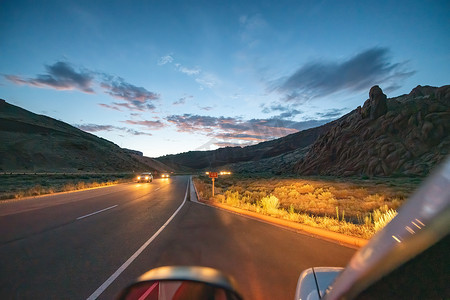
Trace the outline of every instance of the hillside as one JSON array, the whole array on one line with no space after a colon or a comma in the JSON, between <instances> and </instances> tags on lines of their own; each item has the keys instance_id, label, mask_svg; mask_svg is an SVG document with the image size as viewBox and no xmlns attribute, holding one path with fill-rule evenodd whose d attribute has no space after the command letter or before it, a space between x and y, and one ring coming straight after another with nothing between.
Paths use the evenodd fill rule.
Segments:
<instances>
[{"instance_id":1,"label":"hillside","mask_svg":"<svg viewBox=\"0 0 450 300\"><path fill-rule=\"evenodd\" d=\"M329 123L318 127L305 130L277 139L245 147L228 147L207 151L192 151L174 155L167 155L156 159L176 169L183 170L199 170L207 168L217 168L231 164L234 164L233 170L238 170L236 166L241 162L250 167L251 170L259 162L304 148L309 146L322 134L326 132L333 126L334 122Z\"/></svg>"},{"instance_id":2,"label":"hillside","mask_svg":"<svg viewBox=\"0 0 450 300\"><path fill-rule=\"evenodd\" d=\"M426 176L432 168L449 154L450 146L450 86L444 86L439 88L427 86L417 86L410 94L388 99L377 85L370 90L369 99L361 106L335 124L323 135L316 140L304 157L297 162L294 167L294 172L303 175L328 175L409 176Z\"/></svg>"},{"instance_id":3,"label":"hillside","mask_svg":"<svg viewBox=\"0 0 450 300\"><path fill-rule=\"evenodd\" d=\"M363 105L337 120L324 125L295 133L282 138L245 147L228 147L210 151L194 151L152 159L144 156L140 152L122 148L106 140L80 130L63 122L44 116L35 114L0 100L0 172L105 172L128 171L195 171L207 169L229 169L235 172L252 173L269 172L274 174L289 173L304 175L361 176L424 176L450 152L450 86L437 87L419 86L406 95L388 99L378 86L374 86L369 93L369 98Z\"/></svg>"},{"instance_id":4,"label":"hillside","mask_svg":"<svg viewBox=\"0 0 450 300\"><path fill-rule=\"evenodd\" d=\"M123 171L128 172L150 170L170 171L170 168L143 156L139 152L121 148L113 143L83 131L63 122L42 115L38 115L8 103L0 99L0 172L112 172Z\"/></svg>"},{"instance_id":5,"label":"hillside","mask_svg":"<svg viewBox=\"0 0 450 300\"><path fill-rule=\"evenodd\" d=\"M242 173L270 173L274 174L291 173L304 175L363 176L424 176L450 152L450 86L437 87L419 86L412 90L410 94L388 99L379 87L374 86L363 106L334 121L316 128L309 129L274 140L243 148L237 147L223 148L211 151L197 151L161 157L157 159L178 169L195 170L211 168L226 169Z\"/></svg>"}]
</instances>

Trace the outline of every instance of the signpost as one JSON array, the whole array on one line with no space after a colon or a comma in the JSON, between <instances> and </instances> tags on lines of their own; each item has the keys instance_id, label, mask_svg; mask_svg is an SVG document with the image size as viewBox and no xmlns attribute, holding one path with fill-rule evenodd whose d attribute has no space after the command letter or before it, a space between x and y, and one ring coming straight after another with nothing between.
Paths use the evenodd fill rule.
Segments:
<instances>
[{"instance_id":1,"label":"signpost","mask_svg":"<svg viewBox=\"0 0 450 300\"><path fill-rule=\"evenodd\" d=\"M206 172L206 174L210 176L208 177L212 179L212 196L213 198L215 193L214 191L214 187L215 179L219 177L219 175L223 176L224 175L231 175L231 172L227 171L223 171L219 173L217 172Z\"/></svg>"},{"instance_id":2,"label":"signpost","mask_svg":"<svg viewBox=\"0 0 450 300\"><path fill-rule=\"evenodd\" d=\"M212 197L214 197L214 186L215 178L218 178L218 173L216 172L209 172L209 176L212 180Z\"/></svg>"}]
</instances>

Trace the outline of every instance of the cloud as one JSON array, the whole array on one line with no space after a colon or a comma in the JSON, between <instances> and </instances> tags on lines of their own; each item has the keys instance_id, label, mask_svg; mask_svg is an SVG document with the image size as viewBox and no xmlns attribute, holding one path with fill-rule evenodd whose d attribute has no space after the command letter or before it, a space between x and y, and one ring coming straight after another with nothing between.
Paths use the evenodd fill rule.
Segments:
<instances>
[{"instance_id":1,"label":"cloud","mask_svg":"<svg viewBox=\"0 0 450 300\"><path fill-rule=\"evenodd\" d=\"M330 109L324 112L315 114L320 118L329 119L335 119L340 117L346 113L350 111L349 110L348 108L344 108L342 109Z\"/></svg>"},{"instance_id":2,"label":"cloud","mask_svg":"<svg viewBox=\"0 0 450 300\"><path fill-rule=\"evenodd\" d=\"M268 107L263 104L262 106L261 104L262 112L267 114L273 112L280 112L280 114L276 116L271 117L273 118L284 119L291 119L303 113L303 112L298 110L290 105L288 105L274 104Z\"/></svg>"},{"instance_id":3,"label":"cloud","mask_svg":"<svg viewBox=\"0 0 450 300\"><path fill-rule=\"evenodd\" d=\"M392 87L399 86L397 82L414 75L415 71L411 71L406 68L406 62L398 63L390 62L389 49L376 47L362 52L342 62L324 61L318 61L307 63L301 67L290 76L275 81L275 89L285 95L284 100L289 101L293 100L298 101L307 100L313 98L326 96L343 90L356 91L367 90L372 86L376 84L386 84Z\"/></svg>"},{"instance_id":4,"label":"cloud","mask_svg":"<svg viewBox=\"0 0 450 300\"><path fill-rule=\"evenodd\" d=\"M173 105L182 105L186 103L186 97L183 97L177 100L178 101L173 102Z\"/></svg>"},{"instance_id":5,"label":"cloud","mask_svg":"<svg viewBox=\"0 0 450 300\"><path fill-rule=\"evenodd\" d=\"M107 131L111 131L115 129L116 129L116 127L111 125L107 125L89 124L81 124L79 125L73 125L76 127L84 131L89 132Z\"/></svg>"},{"instance_id":6,"label":"cloud","mask_svg":"<svg viewBox=\"0 0 450 300\"><path fill-rule=\"evenodd\" d=\"M146 88L137 86L127 82L122 78L118 76L113 76L106 73L95 72L85 69L77 71L72 65L66 62L60 61L50 65L45 66L47 73L38 75L34 78L25 78L15 75L4 75L4 77L15 84L39 87L49 87L58 90L77 90L88 93L95 93L92 86L98 83L105 93L117 99L124 100L126 103L100 104L103 107L116 110L120 110L121 107L130 110L146 111L155 109L155 105L151 102L160 99L160 94L149 91Z\"/></svg>"},{"instance_id":7,"label":"cloud","mask_svg":"<svg viewBox=\"0 0 450 300\"><path fill-rule=\"evenodd\" d=\"M159 95L144 88L136 86L132 84L125 82L123 78L120 77L103 74L104 78L100 85L104 89L106 93L117 99L125 100L127 103L115 103L115 105L121 106L131 110L137 110L141 111L148 110L152 110L156 107L150 102L159 99Z\"/></svg>"},{"instance_id":8,"label":"cloud","mask_svg":"<svg viewBox=\"0 0 450 300\"><path fill-rule=\"evenodd\" d=\"M160 58L159 59L157 63L157 64L161 66L167 64L167 63L171 63L175 60L174 59L171 55L167 55L165 56L164 56Z\"/></svg>"},{"instance_id":9,"label":"cloud","mask_svg":"<svg viewBox=\"0 0 450 300\"><path fill-rule=\"evenodd\" d=\"M81 130L92 133L102 131L120 131L133 135L143 135L152 136L152 134L147 132L137 131L136 130L124 127L119 127L111 125L86 124L75 124L74 126L80 129Z\"/></svg>"},{"instance_id":10,"label":"cloud","mask_svg":"<svg viewBox=\"0 0 450 300\"><path fill-rule=\"evenodd\" d=\"M189 68L179 65L178 68L179 71L185 74L192 76L192 75L196 75L200 74L201 70L201 69L197 67L191 68Z\"/></svg>"},{"instance_id":11,"label":"cloud","mask_svg":"<svg viewBox=\"0 0 450 300\"><path fill-rule=\"evenodd\" d=\"M251 16L243 15L239 17L240 30L239 34L242 42L246 43L249 47L253 47L257 46L264 35L266 35L269 29L268 23L265 20L260 14L258 14Z\"/></svg>"},{"instance_id":12,"label":"cloud","mask_svg":"<svg viewBox=\"0 0 450 300\"><path fill-rule=\"evenodd\" d=\"M204 87L212 88L218 84L219 82L218 78L214 75L209 73L203 73L201 77L196 78L195 81Z\"/></svg>"},{"instance_id":13,"label":"cloud","mask_svg":"<svg viewBox=\"0 0 450 300\"><path fill-rule=\"evenodd\" d=\"M115 110L120 111L120 108L115 105L103 104L105 103L100 103L99 105L105 108L107 108Z\"/></svg>"},{"instance_id":14,"label":"cloud","mask_svg":"<svg viewBox=\"0 0 450 300\"><path fill-rule=\"evenodd\" d=\"M60 61L55 63L52 65L45 65L46 74L40 74L33 78L25 78L14 75L5 75L5 78L16 84L33 86L38 87L48 87L60 90L78 90L87 93L94 93L92 86L94 78L94 73L87 70L76 71L69 63Z\"/></svg>"},{"instance_id":15,"label":"cloud","mask_svg":"<svg viewBox=\"0 0 450 300\"><path fill-rule=\"evenodd\" d=\"M205 111L209 111L213 110L213 107L207 106L203 107L199 107L200 109Z\"/></svg>"},{"instance_id":16,"label":"cloud","mask_svg":"<svg viewBox=\"0 0 450 300\"><path fill-rule=\"evenodd\" d=\"M182 97L181 98L174 102L173 101L173 105L183 105L185 104L187 99L190 98L192 99L194 97L191 95L186 95Z\"/></svg>"},{"instance_id":17,"label":"cloud","mask_svg":"<svg viewBox=\"0 0 450 300\"><path fill-rule=\"evenodd\" d=\"M178 68L176 69L182 73L192 76L192 75L196 75L200 74L201 70L199 67L189 68L184 66L179 63L175 63L175 67ZM162 57L158 60L158 65L161 66L166 64L170 64L174 62L174 58L171 55L167 55Z\"/></svg>"},{"instance_id":18,"label":"cloud","mask_svg":"<svg viewBox=\"0 0 450 300\"><path fill-rule=\"evenodd\" d=\"M162 65L174 63L174 65L177 71L187 75L193 77L198 84L200 84L200 88L203 89L206 87L211 89L217 85L221 81L213 74L205 72L198 66L192 67L187 67L177 62L175 64L174 61L175 61L173 57L169 55L160 58L157 65Z\"/></svg>"},{"instance_id":19,"label":"cloud","mask_svg":"<svg viewBox=\"0 0 450 300\"><path fill-rule=\"evenodd\" d=\"M174 124L179 132L198 133L203 134L212 138L218 139L218 142L227 141L227 142L246 141L251 141L255 143L278 138L296 132L301 129L305 129L307 124L304 122L296 122L277 119L260 119L244 120L240 118L203 116L188 114L182 115L173 115L166 118L168 122ZM312 123L310 120L308 124ZM320 123L320 121L314 124Z\"/></svg>"},{"instance_id":20,"label":"cloud","mask_svg":"<svg viewBox=\"0 0 450 300\"><path fill-rule=\"evenodd\" d=\"M127 120L123 122L132 125L140 125L146 127L147 129L154 130L160 129L166 127L166 125L160 121L146 121L148 120L140 121Z\"/></svg>"}]
</instances>

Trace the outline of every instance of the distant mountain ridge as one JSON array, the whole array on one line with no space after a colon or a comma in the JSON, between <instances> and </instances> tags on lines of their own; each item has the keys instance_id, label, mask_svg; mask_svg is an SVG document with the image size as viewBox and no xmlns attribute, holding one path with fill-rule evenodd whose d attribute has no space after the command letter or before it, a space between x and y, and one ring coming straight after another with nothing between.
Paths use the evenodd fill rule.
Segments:
<instances>
[{"instance_id":1,"label":"distant mountain ridge","mask_svg":"<svg viewBox=\"0 0 450 300\"><path fill-rule=\"evenodd\" d=\"M334 121L318 127L305 130L273 140L259 143L255 145L243 147L226 147L208 151L192 151L178 154L159 157L157 159L165 164L177 169L191 170L199 170L209 168L213 169L228 165L242 162L251 164L266 159L274 157L302 148L307 147L313 143L320 135L325 133L334 123Z\"/></svg>"},{"instance_id":2,"label":"distant mountain ridge","mask_svg":"<svg viewBox=\"0 0 450 300\"><path fill-rule=\"evenodd\" d=\"M112 142L83 131L70 125L46 116L35 114L26 110L8 103L1 98L0 103L0 172L118 172L147 171L151 170L172 171L170 168L152 159L143 157L140 152L121 148Z\"/></svg>"},{"instance_id":3,"label":"distant mountain ridge","mask_svg":"<svg viewBox=\"0 0 450 300\"><path fill-rule=\"evenodd\" d=\"M232 172L313 175L354 176L426 176L433 167L450 154L450 85L439 87L423 86L419 85L408 94L388 99L378 86L373 86L369 93L369 99L361 106L336 120L318 127L305 130L277 139L245 147L228 147L210 151L196 151L164 156L154 159L143 156L141 152L122 148L107 140L100 138L57 120L44 116L35 114L0 100L0 172L15 171L39 172L44 171L87 172L139 171L144 170L195 172L205 170L230 169Z\"/></svg>"},{"instance_id":4,"label":"distant mountain ridge","mask_svg":"<svg viewBox=\"0 0 450 300\"><path fill-rule=\"evenodd\" d=\"M161 157L157 159L175 168L190 170L225 169L243 173L258 173L314 175L353 176L426 176L433 167L444 159L450 153L450 86L435 87L419 85L408 94L389 99L377 85L369 91L369 98L363 105L336 120L321 126L302 131L274 140L247 147L231 147L208 151L195 151Z\"/></svg>"}]
</instances>

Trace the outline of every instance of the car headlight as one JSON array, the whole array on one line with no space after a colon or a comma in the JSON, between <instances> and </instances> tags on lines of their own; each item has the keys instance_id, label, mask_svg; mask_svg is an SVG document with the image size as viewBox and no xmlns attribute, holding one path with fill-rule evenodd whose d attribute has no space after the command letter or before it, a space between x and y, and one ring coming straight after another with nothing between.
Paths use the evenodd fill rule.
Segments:
<instances>
[{"instance_id":1,"label":"car headlight","mask_svg":"<svg viewBox=\"0 0 450 300\"><path fill-rule=\"evenodd\" d=\"M137 179L140 180L141 178L142 177L138 176Z\"/></svg>"}]
</instances>

